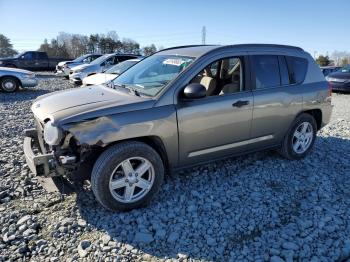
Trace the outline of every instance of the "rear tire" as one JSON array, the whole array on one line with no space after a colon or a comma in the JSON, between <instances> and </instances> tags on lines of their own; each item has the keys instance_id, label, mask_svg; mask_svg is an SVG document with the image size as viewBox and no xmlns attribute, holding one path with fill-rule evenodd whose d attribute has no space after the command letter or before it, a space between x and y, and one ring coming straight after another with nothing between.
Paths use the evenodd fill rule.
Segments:
<instances>
[{"instance_id":1,"label":"rear tire","mask_svg":"<svg viewBox=\"0 0 350 262\"><path fill-rule=\"evenodd\" d=\"M314 144L316 138L317 126L316 122L313 116L307 113L303 113L297 117L294 121L291 127L287 132L285 136L283 141L282 146L278 152L284 157L291 160L298 160L303 158L311 151Z\"/></svg>"},{"instance_id":2,"label":"rear tire","mask_svg":"<svg viewBox=\"0 0 350 262\"><path fill-rule=\"evenodd\" d=\"M18 90L20 85L19 81L16 78L12 77L5 77L0 80L0 85L1 89L5 92L10 93L14 92Z\"/></svg>"},{"instance_id":3,"label":"rear tire","mask_svg":"<svg viewBox=\"0 0 350 262\"><path fill-rule=\"evenodd\" d=\"M132 141L130 142L125 142L112 146L102 153L95 163L92 171L91 180L92 190L98 202L107 209L113 211L125 211L142 207L148 204L152 198L158 191L163 181L164 175L164 166L162 160L157 152L151 147L141 142Z\"/></svg>"}]
</instances>

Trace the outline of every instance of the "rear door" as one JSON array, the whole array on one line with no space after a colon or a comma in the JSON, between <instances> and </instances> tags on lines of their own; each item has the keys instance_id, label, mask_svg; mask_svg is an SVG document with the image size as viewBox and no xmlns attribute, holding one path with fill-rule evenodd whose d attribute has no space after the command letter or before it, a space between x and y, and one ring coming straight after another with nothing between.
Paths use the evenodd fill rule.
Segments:
<instances>
[{"instance_id":1,"label":"rear door","mask_svg":"<svg viewBox=\"0 0 350 262\"><path fill-rule=\"evenodd\" d=\"M48 58L46 53L42 52L37 52L36 54L36 58L35 65L36 69L47 69L49 67L49 63Z\"/></svg>"},{"instance_id":2,"label":"rear door","mask_svg":"<svg viewBox=\"0 0 350 262\"><path fill-rule=\"evenodd\" d=\"M261 138L254 146L260 148L266 146L272 146L280 143L295 117L302 108L302 96L298 84L293 83L291 72L289 71L286 57L272 53L251 53L250 57L252 72L252 79L254 103L252 127L251 132L252 138Z\"/></svg>"}]
</instances>

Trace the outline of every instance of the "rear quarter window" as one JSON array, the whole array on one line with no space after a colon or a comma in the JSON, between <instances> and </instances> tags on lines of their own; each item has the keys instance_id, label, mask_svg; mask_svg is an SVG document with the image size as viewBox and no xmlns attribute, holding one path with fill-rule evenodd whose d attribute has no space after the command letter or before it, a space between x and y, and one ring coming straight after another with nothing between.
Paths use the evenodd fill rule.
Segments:
<instances>
[{"instance_id":1,"label":"rear quarter window","mask_svg":"<svg viewBox=\"0 0 350 262\"><path fill-rule=\"evenodd\" d=\"M308 62L305 58L295 57L287 56L286 58L288 66L290 76L290 80L291 84L298 84L303 82L305 78L307 70Z\"/></svg>"}]
</instances>

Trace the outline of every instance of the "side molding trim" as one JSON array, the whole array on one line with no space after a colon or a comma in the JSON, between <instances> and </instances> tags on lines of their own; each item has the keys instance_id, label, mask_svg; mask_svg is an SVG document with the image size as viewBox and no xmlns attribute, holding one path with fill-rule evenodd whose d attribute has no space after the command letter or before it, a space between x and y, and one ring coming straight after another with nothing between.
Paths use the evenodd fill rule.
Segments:
<instances>
[{"instance_id":1,"label":"side molding trim","mask_svg":"<svg viewBox=\"0 0 350 262\"><path fill-rule=\"evenodd\" d=\"M223 150L229 149L246 145L254 143L272 139L275 136L271 135L267 135L265 136L259 137L251 139L224 145L210 148L205 149L197 151L190 152L188 155L188 157L193 157L215 152Z\"/></svg>"}]
</instances>

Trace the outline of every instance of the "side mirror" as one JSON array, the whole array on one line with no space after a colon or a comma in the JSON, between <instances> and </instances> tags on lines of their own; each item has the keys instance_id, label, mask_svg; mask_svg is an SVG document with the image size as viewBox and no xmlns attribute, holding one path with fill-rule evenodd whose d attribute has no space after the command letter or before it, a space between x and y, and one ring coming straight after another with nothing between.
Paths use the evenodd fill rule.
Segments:
<instances>
[{"instance_id":1,"label":"side mirror","mask_svg":"<svg viewBox=\"0 0 350 262\"><path fill-rule=\"evenodd\" d=\"M198 83L192 83L188 85L187 85L184 90L184 96L187 98L192 99L196 99L206 97L206 88L202 85Z\"/></svg>"}]
</instances>

